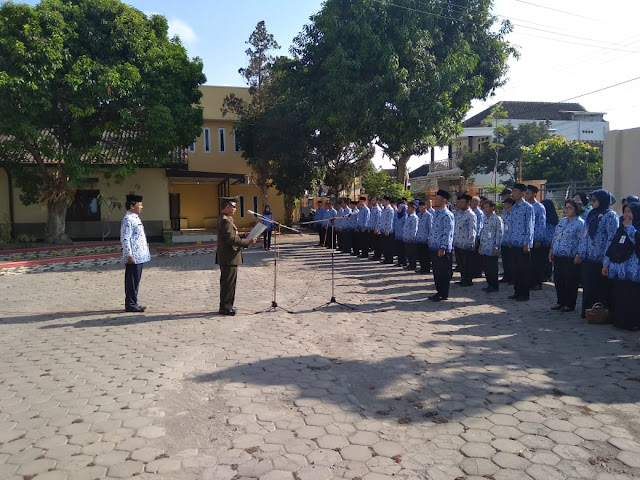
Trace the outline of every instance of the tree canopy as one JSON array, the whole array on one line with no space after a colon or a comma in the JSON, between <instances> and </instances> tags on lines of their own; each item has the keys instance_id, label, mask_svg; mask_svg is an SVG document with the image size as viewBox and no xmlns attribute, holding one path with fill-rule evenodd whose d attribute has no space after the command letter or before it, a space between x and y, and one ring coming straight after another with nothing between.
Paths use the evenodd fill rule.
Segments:
<instances>
[{"instance_id":1,"label":"tree canopy","mask_svg":"<svg viewBox=\"0 0 640 480\"><path fill-rule=\"evenodd\" d=\"M373 141L396 163L399 182L406 182L406 164L411 155L424 154L430 145L445 144L456 132L473 99L484 98L503 82L508 58L517 52L503 39L511 26L506 22L495 32L496 18L490 14L491 0L435 0L431 2L420 2L413 0L328 0L296 39L293 51L299 64L300 74L305 77L305 101L309 104L311 125L322 134L340 135L346 143L367 143Z\"/></svg>"},{"instance_id":2,"label":"tree canopy","mask_svg":"<svg viewBox=\"0 0 640 480\"><path fill-rule=\"evenodd\" d=\"M388 196L395 199L406 198L410 200L413 198L410 190L404 188L402 184L396 181L385 171L376 169L372 162L362 177L362 184L366 192L371 196L381 197L382 196Z\"/></svg>"},{"instance_id":3,"label":"tree canopy","mask_svg":"<svg viewBox=\"0 0 640 480\"><path fill-rule=\"evenodd\" d=\"M116 0L44 0L34 7L23 4L3 3L0 10L0 164L14 173L25 204L41 202L48 206L47 237L49 241L65 241L65 214L75 187L91 174L102 171L123 179L140 167L165 165L170 152L176 148L185 148L198 136L203 122L199 85L205 82L200 59L189 59L178 38L169 39L167 19L158 15L148 16Z\"/></svg>"},{"instance_id":4,"label":"tree canopy","mask_svg":"<svg viewBox=\"0 0 640 480\"><path fill-rule=\"evenodd\" d=\"M523 177L530 179L546 179L549 183L571 181L589 181L594 182L602 177L603 160L601 151L596 147L580 141L568 141L561 137L555 137L539 142L529 147L523 147L522 152Z\"/></svg>"}]
</instances>

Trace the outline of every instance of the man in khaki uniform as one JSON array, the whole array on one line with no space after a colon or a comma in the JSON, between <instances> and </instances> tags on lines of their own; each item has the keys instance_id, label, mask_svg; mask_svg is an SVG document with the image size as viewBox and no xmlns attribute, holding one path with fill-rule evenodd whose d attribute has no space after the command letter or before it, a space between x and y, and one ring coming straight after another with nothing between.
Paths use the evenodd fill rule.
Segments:
<instances>
[{"instance_id":1,"label":"man in khaki uniform","mask_svg":"<svg viewBox=\"0 0 640 480\"><path fill-rule=\"evenodd\" d=\"M219 314L224 315L235 315L238 309L233 306L235 298L238 265L242 264L242 256L241 249L257 242L257 238L251 239L245 239L241 238L235 225L233 219L233 215L236 209L236 201L232 199L223 199L221 205L221 216L219 217L217 229L217 241L216 264L220 265L221 276L220 277L220 299Z\"/></svg>"}]
</instances>

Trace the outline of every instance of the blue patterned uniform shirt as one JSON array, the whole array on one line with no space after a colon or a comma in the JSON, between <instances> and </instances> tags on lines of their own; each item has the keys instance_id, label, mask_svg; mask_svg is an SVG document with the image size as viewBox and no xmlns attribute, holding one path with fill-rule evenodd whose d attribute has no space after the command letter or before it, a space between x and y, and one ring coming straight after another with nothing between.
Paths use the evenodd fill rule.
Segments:
<instances>
[{"instance_id":1,"label":"blue patterned uniform shirt","mask_svg":"<svg viewBox=\"0 0 640 480\"><path fill-rule=\"evenodd\" d=\"M324 218L325 214L326 211L324 207L319 207L316 211L314 219L316 221L322 220ZM320 223L317 224L320 225Z\"/></svg>"},{"instance_id":2,"label":"blue patterned uniform shirt","mask_svg":"<svg viewBox=\"0 0 640 480\"><path fill-rule=\"evenodd\" d=\"M453 245L457 248L468 250L473 250L475 247L475 242L477 234L477 217L473 211L469 209L465 210L460 210L455 220L455 228L453 241Z\"/></svg>"},{"instance_id":3,"label":"blue patterned uniform shirt","mask_svg":"<svg viewBox=\"0 0 640 480\"><path fill-rule=\"evenodd\" d=\"M509 213L505 208L502 215L503 227L502 247L503 246L510 247L510 228L508 223Z\"/></svg>"},{"instance_id":4,"label":"blue patterned uniform shirt","mask_svg":"<svg viewBox=\"0 0 640 480\"><path fill-rule=\"evenodd\" d=\"M132 212L128 211L123 218L121 223L120 238L122 246L123 262L126 263L128 257L133 256L135 264L141 264L150 261L150 252L142 222L137 214Z\"/></svg>"},{"instance_id":5,"label":"blue patterned uniform shirt","mask_svg":"<svg viewBox=\"0 0 640 480\"><path fill-rule=\"evenodd\" d=\"M337 216L337 212L335 208L331 207L333 208L326 210L325 214L323 218L323 226L330 226L330 222L329 219Z\"/></svg>"},{"instance_id":6,"label":"blue patterned uniform shirt","mask_svg":"<svg viewBox=\"0 0 640 480\"><path fill-rule=\"evenodd\" d=\"M356 229L356 222L359 211L360 210L356 207L351 210L352 216L348 217L345 229L352 230Z\"/></svg>"},{"instance_id":7,"label":"blue patterned uniform shirt","mask_svg":"<svg viewBox=\"0 0 640 480\"><path fill-rule=\"evenodd\" d=\"M406 207L403 205L398 205L398 211L405 211L404 215L400 216L396 213L394 221L394 231L396 239L402 240L402 236L407 215L406 214Z\"/></svg>"},{"instance_id":8,"label":"blue patterned uniform shirt","mask_svg":"<svg viewBox=\"0 0 640 480\"><path fill-rule=\"evenodd\" d=\"M416 233L418 228L418 218L415 212L409 215L408 213L403 230L402 239L405 242L415 242Z\"/></svg>"},{"instance_id":9,"label":"blue patterned uniform shirt","mask_svg":"<svg viewBox=\"0 0 640 480\"><path fill-rule=\"evenodd\" d=\"M552 243L555 234L556 226L548 223L547 222L545 232L545 236L543 241L543 245L546 246L550 246Z\"/></svg>"},{"instance_id":10,"label":"blue patterned uniform shirt","mask_svg":"<svg viewBox=\"0 0 640 480\"><path fill-rule=\"evenodd\" d=\"M534 242L544 242L546 234L546 211L545 207L541 203L536 200L532 205L534 212Z\"/></svg>"},{"instance_id":11,"label":"blue patterned uniform shirt","mask_svg":"<svg viewBox=\"0 0 640 480\"><path fill-rule=\"evenodd\" d=\"M375 231L382 212L381 206L377 204L371 208L369 220L367 224L367 230L371 231Z\"/></svg>"},{"instance_id":12,"label":"blue patterned uniform shirt","mask_svg":"<svg viewBox=\"0 0 640 480\"><path fill-rule=\"evenodd\" d=\"M609 267L609 271L608 278L613 279L625 280L640 283L640 262L637 255L634 252L629 259L622 263L614 263L606 256L604 257L603 264ZM635 238L636 230L633 225L630 225L625 228L627 235L631 241L635 246Z\"/></svg>"},{"instance_id":13,"label":"blue patterned uniform shirt","mask_svg":"<svg viewBox=\"0 0 640 480\"><path fill-rule=\"evenodd\" d=\"M455 225L454 215L447 207L437 210L433 216L432 225L429 237L429 250L436 251L442 249L449 253L452 251L454 229Z\"/></svg>"},{"instance_id":14,"label":"blue patterned uniform shirt","mask_svg":"<svg viewBox=\"0 0 640 480\"><path fill-rule=\"evenodd\" d=\"M484 224L480 237L480 243L479 252L481 255L494 256L494 248L496 248L500 251L503 233L503 223L501 218L494 213L489 217L485 217Z\"/></svg>"},{"instance_id":15,"label":"blue patterned uniform shirt","mask_svg":"<svg viewBox=\"0 0 640 480\"><path fill-rule=\"evenodd\" d=\"M393 233L394 229L394 222L395 212L391 205L387 205L382 211L377 227L381 234L389 234Z\"/></svg>"},{"instance_id":16,"label":"blue patterned uniform shirt","mask_svg":"<svg viewBox=\"0 0 640 480\"><path fill-rule=\"evenodd\" d=\"M508 218L508 227L510 231L510 246L518 248L522 248L526 245L533 249L534 225L534 213L533 206L524 200L513 205Z\"/></svg>"},{"instance_id":17,"label":"blue patterned uniform shirt","mask_svg":"<svg viewBox=\"0 0 640 480\"><path fill-rule=\"evenodd\" d=\"M477 233L476 238L480 238L481 233L483 228L485 217L486 217L484 212L478 206L474 211L475 214L477 219L476 229Z\"/></svg>"},{"instance_id":18,"label":"blue patterned uniform shirt","mask_svg":"<svg viewBox=\"0 0 640 480\"><path fill-rule=\"evenodd\" d=\"M585 221L585 227L581 241L579 251L581 259L593 262L602 262L604 256L619 226L619 216L612 210L610 209L603 214L599 222L595 237L591 238L588 234L588 226Z\"/></svg>"},{"instance_id":19,"label":"blue patterned uniform shirt","mask_svg":"<svg viewBox=\"0 0 640 480\"><path fill-rule=\"evenodd\" d=\"M364 204L359 210L358 214L355 228L360 230L365 229L366 231L367 226L370 216L370 209Z\"/></svg>"},{"instance_id":20,"label":"blue patterned uniform shirt","mask_svg":"<svg viewBox=\"0 0 640 480\"><path fill-rule=\"evenodd\" d=\"M425 211L425 212L418 215L418 228L415 241L419 244L426 244L428 240L430 233L432 225L433 216L429 211Z\"/></svg>"},{"instance_id":21,"label":"blue patterned uniform shirt","mask_svg":"<svg viewBox=\"0 0 640 480\"><path fill-rule=\"evenodd\" d=\"M584 220L580 217L574 217L571 221L565 216L558 224L555 229L551 247L552 253L554 257L573 258L579 253L579 248L582 236L584 232L585 224Z\"/></svg>"}]
</instances>

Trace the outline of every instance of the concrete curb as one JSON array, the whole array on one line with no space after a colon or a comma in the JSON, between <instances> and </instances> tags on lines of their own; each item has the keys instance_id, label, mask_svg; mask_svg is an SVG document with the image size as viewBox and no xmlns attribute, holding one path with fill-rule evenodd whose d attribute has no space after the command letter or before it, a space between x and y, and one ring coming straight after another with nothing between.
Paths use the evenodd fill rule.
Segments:
<instances>
[{"instance_id":1,"label":"concrete curb","mask_svg":"<svg viewBox=\"0 0 640 480\"><path fill-rule=\"evenodd\" d=\"M106 254L100 254L80 256L66 257L55 258L23 261L0 263L0 269L14 268L28 266L41 265L55 263L61 263L77 261L121 257L122 253L110 253Z\"/></svg>"}]
</instances>

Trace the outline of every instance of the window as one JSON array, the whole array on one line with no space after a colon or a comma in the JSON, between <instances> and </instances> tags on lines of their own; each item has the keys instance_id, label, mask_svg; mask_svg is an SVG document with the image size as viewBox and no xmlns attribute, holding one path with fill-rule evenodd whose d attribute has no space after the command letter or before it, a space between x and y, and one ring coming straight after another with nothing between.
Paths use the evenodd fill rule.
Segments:
<instances>
[{"instance_id":1,"label":"window","mask_svg":"<svg viewBox=\"0 0 640 480\"><path fill-rule=\"evenodd\" d=\"M240 218L244 218L245 216L245 201L244 196L239 196L239 204Z\"/></svg>"},{"instance_id":2,"label":"window","mask_svg":"<svg viewBox=\"0 0 640 480\"><path fill-rule=\"evenodd\" d=\"M194 153L196 150L196 142L194 141L193 143L189 145L188 151L191 153Z\"/></svg>"},{"instance_id":3,"label":"window","mask_svg":"<svg viewBox=\"0 0 640 480\"><path fill-rule=\"evenodd\" d=\"M240 145L239 145L236 133L236 129L234 129L234 152L240 152Z\"/></svg>"},{"instance_id":4,"label":"window","mask_svg":"<svg viewBox=\"0 0 640 480\"><path fill-rule=\"evenodd\" d=\"M211 143L210 128L204 128L204 152L209 153L211 150Z\"/></svg>"},{"instance_id":5,"label":"window","mask_svg":"<svg viewBox=\"0 0 640 480\"><path fill-rule=\"evenodd\" d=\"M255 196L253 198L253 211L255 212L259 212L258 205L258 198L259 197Z\"/></svg>"},{"instance_id":6,"label":"window","mask_svg":"<svg viewBox=\"0 0 640 480\"><path fill-rule=\"evenodd\" d=\"M77 190L75 196L73 203L70 206L67 211L66 219L69 221L101 221L101 216L100 205L98 201L99 190Z\"/></svg>"},{"instance_id":7,"label":"window","mask_svg":"<svg viewBox=\"0 0 640 480\"><path fill-rule=\"evenodd\" d=\"M218 130L219 144L219 152L225 152L225 129L223 128L219 128Z\"/></svg>"}]
</instances>

